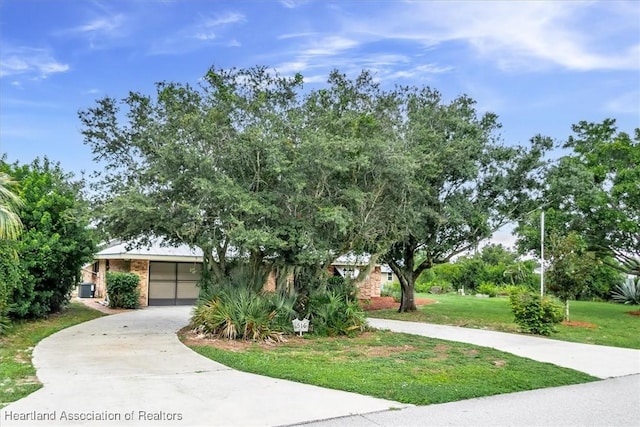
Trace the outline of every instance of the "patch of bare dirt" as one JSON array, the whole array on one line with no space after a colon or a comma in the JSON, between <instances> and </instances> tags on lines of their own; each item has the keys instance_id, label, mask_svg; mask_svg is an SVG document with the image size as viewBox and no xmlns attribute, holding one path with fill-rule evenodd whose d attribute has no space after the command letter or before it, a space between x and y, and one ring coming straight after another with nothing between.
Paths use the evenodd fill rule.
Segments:
<instances>
[{"instance_id":1,"label":"patch of bare dirt","mask_svg":"<svg viewBox=\"0 0 640 427\"><path fill-rule=\"evenodd\" d=\"M399 308L399 303L394 301L393 297L374 297L368 300L361 300L360 303L363 310L368 311L378 310L385 309L395 309ZM416 305L420 306L424 305L433 304L437 302L436 300L420 298L416 299Z\"/></svg>"},{"instance_id":2,"label":"patch of bare dirt","mask_svg":"<svg viewBox=\"0 0 640 427\"><path fill-rule=\"evenodd\" d=\"M633 316L640 316L640 310L636 311L631 311L625 313Z\"/></svg>"},{"instance_id":3,"label":"patch of bare dirt","mask_svg":"<svg viewBox=\"0 0 640 427\"><path fill-rule=\"evenodd\" d=\"M562 325L572 327L585 328L592 329L596 329L597 325L588 322L574 321L564 321L563 320Z\"/></svg>"},{"instance_id":4,"label":"patch of bare dirt","mask_svg":"<svg viewBox=\"0 0 640 427\"><path fill-rule=\"evenodd\" d=\"M386 357L391 355L415 350L416 348L410 345L404 345L402 346L378 346L362 347L361 350L363 355L369 357Z\"/></svg>"},{"instance_id":5,"label":"patch of bare dirt","mask_svg":"<svg viewBox=\"0 0 640 427\"><path fill-rule=\"evenodd\" d=\"M178 334L181 340L185 345L206 346L214 347L223 350L235 352L243 352L254 346L258 346L264 349L271 349L278 345L278 343L272 342L256 342L248 340L231 340L211 337L198 333L187 327L181 329ZM294 338L287 338L287 341L299 339L298 337Z\"/></svg>"},{"instance_id":6,"label":"patch of bare dirt","mask_svg":"<svg viewBox=\"0 0 640 427\"><path fill-rule=\"evenodd\" d=\"M231 352L243 352L255 346L265 349L272 349L285 343L289 347L303 346L308 345L308 340L298 336L291 336L287 337L285 342L281 343L269 342L257 342L246 340L231 340L208 337L191 330L188 326L180 330L178 334L181 340L185 345L208 346ZM394 346L367 346L363 345L355 350L353 348L345 351L344 361L348 359L346 353L352 353L356 351L364 357L386 357L396 354L416 350L415 346L410 345ZM371 332L364 332L358 337L365 340L374 333ZM344 337L327 337L322 339L332 341L337 340L344 340ZM435 350L438 351L446 351L447 346L442 346L446 348L438 348L439 344Z\"/></svg>"}]
</instances>

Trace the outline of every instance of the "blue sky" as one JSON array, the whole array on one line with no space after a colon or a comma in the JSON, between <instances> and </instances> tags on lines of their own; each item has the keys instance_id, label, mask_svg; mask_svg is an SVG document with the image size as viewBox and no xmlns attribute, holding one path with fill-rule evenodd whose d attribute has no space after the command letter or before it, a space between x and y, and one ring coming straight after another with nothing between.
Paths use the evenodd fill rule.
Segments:
<instances>
[{"instance_id":1,"label":"blue sky","mask_svg":"<svg viewBox=\"0 0 640 427\"><path fill-rule=\"evenodd\" d=\"M354 75L363 69L371 70L383 85L406 84L427 85L439 90L447 100L466 93L477 101L478 110L497 113L503 125L501 132L504 143L525 143L538 132L562 140L570 134L571 125L579 120L600 121L606 117L616 118L620 129L629 132L640 125L640 1L437 2L433 1L312 1L296 0L266 1L130 0L124 1L0 0L0 150L11 161L29 162L41 155L60 162L66 171L94 170L90 149L83 145L77 111L92 106L100 96L124 97L131 90L153 93L155 82L165 80L196 84L210 66L227 68L263 65L276 68L282 74L302 73L309 89L323 83L332 68Z\"/></svg>"}]
</instances>

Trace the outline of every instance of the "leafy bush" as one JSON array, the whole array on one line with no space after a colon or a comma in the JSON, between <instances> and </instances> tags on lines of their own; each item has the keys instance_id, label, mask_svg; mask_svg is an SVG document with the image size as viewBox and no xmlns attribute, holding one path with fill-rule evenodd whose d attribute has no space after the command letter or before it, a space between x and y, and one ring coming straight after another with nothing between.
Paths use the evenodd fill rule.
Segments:
<instances>
[{"instance_id":1,"label":"leafy bush","mask_svg":"<svg viewBox=\"0 0 640 427\"><path fill-rule=\"evenodd\" d=\"M115 272L108 272L106 278L107 279L106 283L109 306L112 308L119 308L134 309L139 307L139 277L133 273Z\"/></svg>"},{"instance_id":2,"label":"leafy bush","mask_svg":"<svg viewBox=\"0 0 640 427\"><path fill-rule=\"evenodd\" d=\"M83 182L73 180L72 176L64 172L58 164L51 163L48 159L34 161L30 165L8 164L0 157L0 172L7 173L20 183L18 194L24 203L18 212L24 227L21 238L12 243L12 249L17 255L17 260L6 258L4 253L0 255L0 264L7 262L13 263L18 280L11 279L7 302L8 316L13 319L27 319L40 318L59 311L69 302L72 290L78 285L80 268L92 259L95 247L93 232L89 226L88 204L83 200L82 193Z\"/></svg>"},{"instance_id":3,"label":"leafy bush","mask_svg":"<svg viewBox=\"0 0 640 427\"><path fill-rule=\"evenodd\" d=\"M435 279L429 282L417 283L415 285L415 291L419 293L432 293L436 294L447 293L453 289L453 285L449 282L445 280L439 279Z\"/></svg>"},{"instance_id":4,"label":"leafy bush","mask_svg":"<svg viewBox=\"0 0 640 427\"><path fill-rule=\"evenodd\" d=\"M547 297L542 298L538 295L527 291L522 292L513 292L510 296L511 309L514 315L516 324L520 326L523 332L547 336L556 331L554 325L560 323L564 317L563 306L556 301Z\"/></svg>"},{"instance_id":5,"label":"leafy bush","mask_svg":"<svg viewBox=\"0 0 640 427\"><path fill-rule=\"evenodd\" d=\"M16 253L12 246L12 242L0 240L0 335L3 335L5 331L11 324L9 315L10 309L10 297L16 284L19 279L18 263L19 261Z\"/></svg>"},{"instance_id":6,"label":"leafy bush","mask_svg":"<svg viewBox=\"0 0 640 427\"><path fill-rule=\"evenodd\" d=\"M534 289L526 285L508 285L501 287L499 287L498 291L498 295L503 295L508 296L515 292L515 293L520 292L532 292L535 290Z\"/></svg>"},{"instance_id":7,"label":"leafy bush","mask_svg":"<svg viewBox=\"0 0 640 427\"><path fill-rule=\"evenodd\" d=\"M400 285L397 281L392 283L384 285L381 291L381 296L386 297L393 297L395 302L400 302L401 296L401 290Z\"/></svg>"},{"instance_id":8,"label":"leafy bush","mask_svg":"<svg viewBox=\"0 0 640 427\"><path fill-rule=\"evenodd\" d=\"M420 282L416 281L415 285L415 289L414 287L416 293L428 293L432 286L432 282Z\"/></svg>"},{"instance_id":9,"label":"leafy bush","mask_svg":"<svg viewBox=\"0 0 640 427\"><path fill-rule=\"evenodd\" d=\"M346 281L341 278L332 278L327 281L325 286L321 286L310 293L304 312L298 314L310 319L314 334L325 336L349 335L363 331L366 327L366 317L364 312L357 300L357 287L350 281Z\"/></svg>"},{"instance_id":10,"label":"leafy bush","mask_svg":"<svg viewBox=\"0 0 640 427\"><path fill-rule=\"evenodd\" d=\"M634 305L640 305L640 277L634 280L630 279L624 283L616 286L611 294L613 301L620 303Z\"/></svg>"},{"instance_id":11,"label":"leafy bush","mask_svg":"<svg viewBox=\"0 0 640 427\"><path fill-rule=\"evenodd\" d=\"M478 285L476 292L482 294L487 295L490 297L496 297L498 293L498 288L494 283L488 282L483 282Z\"/></svg>"}]
</instances>

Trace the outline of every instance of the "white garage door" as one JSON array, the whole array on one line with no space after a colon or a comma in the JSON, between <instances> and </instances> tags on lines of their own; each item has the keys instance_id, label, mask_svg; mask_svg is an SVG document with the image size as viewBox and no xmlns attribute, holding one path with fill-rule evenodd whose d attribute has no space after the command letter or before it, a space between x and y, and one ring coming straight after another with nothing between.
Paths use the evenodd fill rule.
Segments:
<instances>
[{"instance_id":1,"label":"white garage door","mask_svg":"<svg viewBox=\"0 0 640 427\"><path fill-rule=\"evenodd\" d=\"M149 269L149 297L148 304L153 306L166 305L190 305L195 303L198 297L199 291L197 284L201 276L202 267L202 263L158 262L151 261Z\"/></svg>"}]
</instances>

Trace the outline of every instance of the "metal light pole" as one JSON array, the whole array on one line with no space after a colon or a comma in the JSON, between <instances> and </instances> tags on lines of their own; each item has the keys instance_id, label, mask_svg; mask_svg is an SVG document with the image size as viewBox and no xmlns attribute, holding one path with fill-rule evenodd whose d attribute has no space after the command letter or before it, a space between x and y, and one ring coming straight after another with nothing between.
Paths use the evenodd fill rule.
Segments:
<instances>
[{"instance_id":1,"label":"metal light pole","mask_svg":"<svg viewBox=\"0 0 640 427\"><path fill-rule=\"evenodd\" d=\"M541 257L540 255L541 262L540 287L540 292L541 298L543 297L544 293L544 210L542 210L541 215Z\"/></svg>"}]
</instances>

